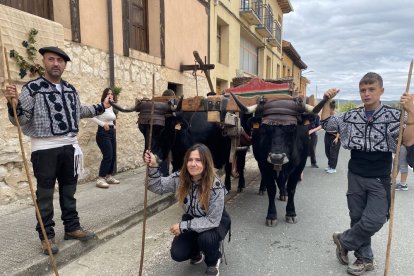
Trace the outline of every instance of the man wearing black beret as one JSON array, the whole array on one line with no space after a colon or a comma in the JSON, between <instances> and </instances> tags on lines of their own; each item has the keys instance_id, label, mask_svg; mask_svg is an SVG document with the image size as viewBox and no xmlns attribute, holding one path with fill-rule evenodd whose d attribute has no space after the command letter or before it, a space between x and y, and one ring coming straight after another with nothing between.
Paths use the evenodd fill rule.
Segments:
<instances>
[{"instance_id":1,"label":"man wearing black beret","mask_svg":"<svg viewBox=\"0 0 414 276\"><path fill-rule=\"evenodd\" d=\"M45 239L49 240L54 255L59 251L55 242L53 196L56 179L59 184L59 197L65 233L64 240L72 239L87 240L94 238L95 234L91 231L85 230L81 227L76 207L76 200L74 196L76 191L78 177L82 172L83 156L76 137L79 130L79 122L81 118L90 118L102 114L110 105L107 97L103 103L86 106L81 105L78 93L73 86L61 78L67 63L71 59L60 47L43 47L39 51L43 57L42 61L45 69L45 75L29 82L24 85L20 94L18 93L15 85L6 86L5 94L8 104L9 120L15 125L17 124L13 116L12 103L13 99L17 99L17 115L24 134L31 138L31 159L33 166L33 171L37 181L36 199L46 231L47 237L43 236L39 223L36 226L41 242L43 253L48 254Z\"/></svg>"}]
</instances>

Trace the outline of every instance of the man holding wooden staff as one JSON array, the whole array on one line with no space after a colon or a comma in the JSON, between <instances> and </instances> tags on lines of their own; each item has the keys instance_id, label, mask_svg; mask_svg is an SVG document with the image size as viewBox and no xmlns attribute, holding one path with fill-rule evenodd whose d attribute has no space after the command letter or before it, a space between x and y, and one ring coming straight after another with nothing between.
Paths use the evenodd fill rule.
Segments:
<instances>
[{"instance_id":1,"label":"man holding wooden staff","mask_svg":"<svg viewBox=\"0 0 414 276\"><path fill-rule=\"evenodd\" d=\"M55 235L54 229L55 223L53 219L54 213L53 201L54 187L57 179L59 186L59 199L65 231L64 239L90 240L96 235L91 231L84 230L80 225L78 213L76 209L76 202L75 195L78 177L82 170L82 153L77 141L76 136L79 130L79 122L80 118L93 117L103 113L106 108L110 107L107 97L103 103L89 106L81 106L78 93L72 85L65 81L61 77L70 58L64 51L56 47L45 47L38 50L43 56L43 63L45 70L45 75L29 82L23 86L20 96L15 85L7 85L4 93L7 100L9 119L15 125L17 124L13 116L13 100L17 103L17 117L24 134L31 138L31 157L34 175L37 180L36 200L45 229L47 237L43 236L39 222L35 228L38 232L44 254L48 254L46 239L48 239L53 255L59 251L54 239Z\"/></svg>"},{"instance_id":2,"label":"man holding wooden staff","mask_svg":"<svg viewBox=\"0 0 414 276\"><path fill-rule=\"evenodd\" d=\"M371 237L382 228L389 216L391 185L392 153L396 151L400 127L404 127L402 144L409 146L414 144L414 94L404 93L400 101L408 115L404 119L405 124L400 126L401 110L381 103L380 99L384 91L382 77L375 73L369 72L359 81L359 90L361 99L363 103L363 107L356 108L341 114L330 116L329 103L340 90L333 88L324 93L324 98L328 100L324 106L322 113L322 124L325 131L338 132L341 137L341 143L344 148L351 150L351 157L348 164L348 181L347 200L351 222L349 229L341 233L337 232L333 233L333 240L336 245L336 256L341 264L348 265L347 272L352 275L362 275L366 271L374 270L374 257L371 245ZM353 251L356 259L351 265L348 260L348 251Z\"/></svg>"}]
</instances>

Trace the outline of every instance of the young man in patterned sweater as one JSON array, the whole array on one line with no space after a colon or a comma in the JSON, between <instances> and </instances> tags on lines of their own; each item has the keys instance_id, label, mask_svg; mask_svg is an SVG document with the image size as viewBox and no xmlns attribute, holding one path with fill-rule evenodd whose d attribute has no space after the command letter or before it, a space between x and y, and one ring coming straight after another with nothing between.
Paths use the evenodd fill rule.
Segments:
<instances>
[{"instance_id":1,"label":"young man in patterned sweater","mask_svg":"<svg viewBox=\"0 0 414 276\"><path fill-rule=\"evenodd\" d=\"M107 98L103 103L82 107L77 90L70 84L61 78L67 63L71 59L64 51L56 47L46 47L39 50L43 57L43 62L45 70L45 75L27 83L23 87L19 96L15 85L6 85L5 96L7 100L9 119L16 126L16 122L13 116L12 101L17 99L17 114L23 133L31 138L31 158L34 174L37 180L36 199L45 228L47 237L43 236L38 222L36 228L38 232L44 254L48 254L45 239L49 240L53 255L59 251L55 242L53 197L55 182L59 182L59 199L65 232L64 239L89 240L95 236L94 232L85 230L81 227L76 207L75 195L78 177L82 170L82 153L77 141L76 136L79 130L79 122L81 118L92 117L103 113L110 105Z\"/></svg>"},{"instance_id":2,"label":"young man in patterned sweater","mask_svg":"<svg viewBox=\"0 0 414 276\"><path fill-rule=\"evenodd\" d=\"M324 94L324 98L330 99L324 106L322 113L322 120L323 128L327 131L340 133L341 139L341 145L346 149L351 150L351 157L348 164L348 182L347 199L351 224L351 228L341 233L333 233L333 239L336 247L336 255L341 264L348 265L347 272L353 275L362 275L365 271L374 270L374 258L371 246L371 237L382 228L388 217L390 198L392 155L396 150L397 141L400 127L405 127L402 143L406 145L414 144L414 94L404 93L400 101L408 115L405 119L405 124L400 126L400 109L394 108L381 103L380 98L384 92L383 81L380 75L370 72L361 79L359 85L360 96L363 103L363 107L356 108L341 114L330 116L329 111L329 101L340 91L336 89L330 89ZM354 251L356 261L352 264L348 264L348 251Z\"/></svg>"}]
</instances>

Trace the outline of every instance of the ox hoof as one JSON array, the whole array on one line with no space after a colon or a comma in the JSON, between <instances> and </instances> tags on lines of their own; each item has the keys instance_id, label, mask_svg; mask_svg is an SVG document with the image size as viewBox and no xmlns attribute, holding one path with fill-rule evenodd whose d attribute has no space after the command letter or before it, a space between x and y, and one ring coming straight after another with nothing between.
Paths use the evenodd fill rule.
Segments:
<instances>
[{"instance_id":1,"label":"ox hoof","mask_svg":"<svg viewBox=\"0 0 414 276\"><path fill-rule=\"evenodd\" d=\"M298 218L297 220L296 215L295 217L289 216L285 216L285 218L286 222L291 224L295 224L298 222Z\"/></svg>"},{"instance_id":2,"label":"ox hoof","mask_svg":"<svg viewBox=\"0 0 414 276\"><path fill-rule=\"evenodd\" d=\"M266 226L273 227L277 225L278 224L278 220L276 219L266 219Z\"/></svg>"},{"instance_id":3,"label":"ox hoof","mask_svg":"<svg viewBox=\"0 0 414 276\"><path fill-rule=\"evenodd\" d=\"M281 201L287 201L287 196L285 195L279 195L278 199Z\"/></svg>"},{"instance_id":4,"label":"ox hoof","mask_svg":"<svg viewBox=\"0 0 414 276\"><path fill-rule=\"evenodd\" d=\"M239 193L243 192L243 188L238 188L237 191L237 193Z\"/></svg>"},{"instance_id":5,"label":"ox hoof","mask_svg":"<svg viewBox=\"0 0 414 276\"><path fill-rule=\"evenodd\" d=\"M263 196L265 191L261 190L259 190L258 195L259 195Z\"/></svg>"}]
</instances>

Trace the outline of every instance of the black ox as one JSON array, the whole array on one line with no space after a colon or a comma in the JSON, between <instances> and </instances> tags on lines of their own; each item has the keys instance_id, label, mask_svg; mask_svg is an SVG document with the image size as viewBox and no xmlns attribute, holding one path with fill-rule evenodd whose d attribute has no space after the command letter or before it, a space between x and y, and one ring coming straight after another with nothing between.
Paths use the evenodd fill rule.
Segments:
<instances>
[{"instance_id":1,"label":"black ox","mask_svg":"<svg viewBox=\"0 0 414 276\"><path fill-rule=\"evenodd\" d=\"M219 124L207 122L207 112L191 112L181 111L180 105L175 98L171 98L168 102L160 102L154 101L154 111L152 115L153 127L151 142L151 150L157 158L164 175L168 174L167 166L169 153L171 152L171 162L173 171L179 170L183 164L183 160L186 150L196 143L202 143L206 145L212 153L214 164L217 169L225 168L225 186L229 191L231 187L231 164L229 161L231 142L230 138L223 135L223 129ZM138 126L145 139L145 149L147 149L149 144L152 105L152 101L148 100L137 101L135 106L131 108L124 108L112 102L114 107L122 112L139 112Z\"/></svg>"},{"instance_id":2,"label":"black ox","mask_svg":"<svg viewBox=\"0 0 414 276\"><path fill-rule=\"evenodd\" d=\"M256 113L256 116L250 120L252 127L252 141L253 153L258 165L262 177L261 190L266 187L269 201L266 219L266 225L272 226L277 224L277 212L275 203L276 189L275 180L280 190L281 200L287 200L285 220L289 223L297 223L294 199L297 184L306 163L308 148L308 128L304 123L307 111L317 112L317 108L311 111L310 106L306 106L301 98L293 98L289 96L281 96L281 99L266 100L264 97L259 98L258 104L252 107L246 107L236 96L232 95L241 110L246 113ZM316 106L320 109L320 105Z\"/></svg>"}]
</instances>

